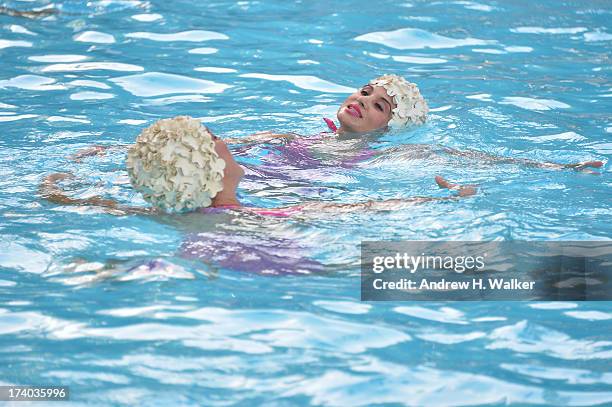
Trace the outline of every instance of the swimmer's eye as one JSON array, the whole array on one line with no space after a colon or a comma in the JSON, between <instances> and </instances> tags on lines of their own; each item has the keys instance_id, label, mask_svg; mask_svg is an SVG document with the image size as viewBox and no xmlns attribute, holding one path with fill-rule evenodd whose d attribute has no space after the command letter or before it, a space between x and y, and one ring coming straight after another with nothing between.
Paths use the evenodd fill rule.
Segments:
<instances>
[{"instance_id":1,"label":"swimmer's eye","mask_svg":"<svg viewBox=\"0 0 612 407\"><path fill-rule=\"evenodd\" d=\"M383 110L384 112L384 109L380 103L376 103L375 105L378 110L382 112Z\"/></svg>"},{"instance_id":2,"label":"swimmer's eye","mask_svg":"<svg viewBox=\"0 0 612 407\"><path fill-rule=\"evenodd\" d=\"M366 90L361 90L361 95L365 96L369 95L368 94Z\"/></svg>"}]
</instances>

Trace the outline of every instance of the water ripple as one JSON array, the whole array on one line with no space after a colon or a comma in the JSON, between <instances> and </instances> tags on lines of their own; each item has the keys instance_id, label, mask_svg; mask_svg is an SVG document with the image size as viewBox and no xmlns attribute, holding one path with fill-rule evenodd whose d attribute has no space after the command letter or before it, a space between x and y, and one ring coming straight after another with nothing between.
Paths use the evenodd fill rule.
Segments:
<instances>
[{"instance_id":1,"label":"water ripple","mask_svg":"<svg viewBox=\"0 0 612 407\"><path fill-rule=\"evenodd\" d=\"M115 39L113 35L101 32L93 31L85 31L74 36L74 40L79 42L83 42L103 44L111 44L115 43Z\"/></svg>"},{"instance_id":2,"label":"water ripple","mask_svg":"<svg viewBox=\"0 0 612 407\"><path fill-rule=\"evenodd\" d=\"M49 55L29 56L28 59L32 61L39 62L49 63L60 62L65 62L65 63L81 61L86 59L89 57L82 55L63 55Z\"/></svg>"},{"instance_id":3,"label":"water ripple","mask_svg":"<svg viewBox=\"0 0 612 407\"><path fill-rule=\"evenodd\" d=\"M277 75L258 73L239 74L240 77L262 79L272 81L286 81L291 83L295 86L302 89L333 93L353 93L356 89L332 83L334 82L323 80L315 76L303 75Z\"/></svg>"},{"instance_id":4,"label":"water ripple","mask_svg":"<svg viewBox=\"0 0 612 407\"><path fill-rule=\"evenodd\" d=\"M610 308L605 302L364 303L359 301L359 243L364 240L423 240L610 239L611 232L609 200L611 143L609 46L612 34L606 22L612 15L604 0L589 3L534 1L527 7L515 3L453 0L428 2L362 2L357 9L336 10L309 2L164 2L125 0L8 2L5 7L55 7L60 13L36 20L0 15L0 122L3 132L0 141L0 366L11 366L3 382L51 383L88 388L71 396L78 405L276 404L283 405L441 405L504 404L587 405L612 403ZM123 146L75 163L65 157L93 144L115 145L131 143L138 132L157 119L185 113L204 120L220 137L239 138L260 131L297 132L310 140L231 147L248 171L239 198L247 205L273 207L315 200L346 202L416 196L448 197L432 180L438 173L453 181L479 184L478 195L470 199L417 205L403 211L312 214L309 218L271 219L261 216L114 217L94 208L57 205L41 199L36 190L45 173L73 171L88 185L64 184L77 198L98 195L142 205L142 199L128 187ZM427 125L362 140L332 139L320 117L333 117L340 103L359 86L382 73L397 73L418 84L432 109ZM505 156L566 163L599 159L607 165L598 175L495 163L471 155L455 156L439 151L441 146ZM254 256L273 258L283 275L246 273ZM191 242L209 248L187 259L183 250ZM377 155L353 164L362 153ZM294 275L310 264L309 275Z\"/></svg>"},{"instance_id":5,"label":"water ripple","mask_svg":"<svg viewBox=\"0 0 612 407\"><path fill-rule=\"evenodd\" d=\"M434 49L453 48L464 46L494 44L498 41L490 40L483 40L469 37L460 39L451 38L420 29L412 28L404 28L392 31L384 31L368 33L354 38L357 41L362 41L380 44L384 45L388 47L402 50L407 49L421 49L430 48Z\"/></svg>"},{"instance_id":6,"label":"water ripple","mask_svg":"<svg viewBox=\"0 0 612 407\"><path fill-rule=\"evenodd\" d=\"M575 34L584 32L588 30L587 28L583 27L575 27L553 28L548 28L528 26L523 26L510 29L510 31L516 33L539 34Z\"/></svg>"},{"instance_id":7,"label":"water ripple","mask_svg":"<svg viewBox=\"0 0 612 407\"><path fill-rule=\"evenodd\" d=\"M175 33L167 33L137 32L125 34L125 37L129 38L146 39L163 42L177 41L200 42L214 40L226 40L230 38L227 35L211 31L197 30L190 30L192 31L187 31Z\"/></svg>"},{"instance_id":8,"label":"water ripple","mask_svg":"<svg viewBox=\"0 0 612 407\"><path fill-rule=\"evenodd\" d=\"M35 75L22 75L6 80L0 80L0 89L3 88L10 87L27 90L39 90L43 91L56 90L62 90L67 88L63 85L57 84L55 79L47 77Z\"/></svg>"},{"instance_id":9,"label":"water ripple","mask_svg":"<svg viewBox=\"0 0 612 407\"><path fill-rule=\"evenodd\" d=\"M197 79L186 76L156 72L149 72L147 73L134 75L114 78L110 80L129 92L136 96L147 97L181 93L220 93L233 86L207 80Z\"/></svg>"},{"instance_id":10,"label":"water ripple","mask_svg":"<svg viewBox=\"0 0 612 407\"><path fill-rule=\"evenodd\" d=\"M568 368L562 368L529 364L520 364L502 363L500 367L509 371L533 378L537 379L554 380L562 381L571 385L580 384L585 385L600 384L612 385L612 373L595 373L589 370Z\"/></svg>"},{"instance_id":11,"label":"water ripple","mask_svg":"<svg viewBox=\"0 0 612 407\"><path fill-rule=\"evenodd\" d=\"M448 307L442 307L438 310L434 310L419 306L402 306L394 308L394 311L398 313L410 316L415 318L424 319L437 322L463 325L468 324L462 312L458 310Z\"/></svg>"},{"instance_id":12,"label":"water ripple","mask_svg":"<svg viewBox=\"0 0 612 407\"><path fill-rule=\"evenodd\" d=\"M612 41L612 34L605 32L598 31L594 32L585 33L584 38L586 42L608 41Z\"/></svg>"},{"instance_id":13,"label":"water ripple","mask_svg":"<svg viewBox=\"0 0 612 407\"><path fill-rule=\"evenodd\" d=\"M151 22L159 20L163 18L163 16L159 14L153 13L149 14L140 14L132 15L131 18L137 21L144 22Z\"/></svg>"},{"instance_id":14,"label":"water ripple","mask_svg":"<svg viewBox=\"0 0 612 407\"><path fill-rule=\"evenodd\" d=\"M480 373L476 374L457 371L443 370L427 367L408 368L400 365L385 366L383 372L379 372L380 366L375 364L358 368L355 372L347 372L329 368L320 376L304 379L300 385L286 391L285 395L301 395L310 397L312 404L338 406L364 406L376 404L397 404L413 406L434 405L472 405L476 401L474 393L478 394L477 404L487 405L496 404L547 404L552 400L563 400L563 404L572 405L581 405L593 402L612 401L612 392L587 392L581 393L568 391L548 392L533 386L517 384L493 378ZM377 391L373 392L371 386L372 381L376 383ZM452 394L452 401L447 398L447 394Z\"/></svg>"},{"instance_id":15,"label":"water ripple","mask_svg":"<svg viewBox=\"0 0 612 407\"><path fill-rule=\"evenodd\" d=\"M34 36L39 35L27 29L27 28L20 25L12 24L7 27L11 32L19 34L22 34Z\"/></svg>"},{"instance_id":16,"label":"water ripple","mask_svg":"<svg viewBox=\"0 0 612 407\"><path fill-rule=\"evenodd\" d=\"M585 320L596 321L600 321L612 319L612 313L599 311L593 311L568 311L564 312L564 314L573 318Z\"/></svg>"},{"instance_id":17,"label":"water ripple","mask_svg":"<svg viewBox=\"0 0 612 407\"><path fill-rule=\"evenodd\" d=\"M202 47L204 48L195 48L188 51L188 53L192 54L207 55L213 54L219 51L217 50L219 49L207 47Z\"/></svg>"},{"instance_id":18,"label":"water ripple","mask_svg":"<svg viewBox=\"0 0 612 407\"><path fill-rule=\"evenodd\" d=\"M487 349L509 349L516 352L544 354L561 359L572 360L612 359L612 341L593 341L585 339L573 339L567 334L540 326L524 320L512 325L496 328L489 336L491 343L487 345Z\"/></svg>"},{"instance_id":19,"label":"water ripple","mask_svg":"<svg viewBox=\"0 0 612 407\"><path fill-rule=\"evenodd\" d=\"M524 109L540 111L542 110L561 109L566 109L572 106L565 104L565 103L550 99L541 99L526 97L504 97L498 104L506 104L513 105L520 108Z\"/></svg>"},{"instance_id":20,"label":"water ripple","mask_svg":"<svg viewBox=\"0 0 612 407\"><path fill-rule=\"evenodd\" d=\"M104 100L114 98L115 96L114 94L99 92L87 91L82 92L78 92L70 95L70 100Z\"/></svg>"},{"instance_id":21,"label":"water ripple","mask_svg":"<svg viewBox=\"0 0 612 407\"><path fill-rule=\"evenodd\" d=\"M72 71L76 72L80 71L99 70L122 71L142 71L145 69L140 66L130 64L113 62L88 62L86 63L62 64L55 64L47 66L41 69L42 72L68 72Z\"/></svg>"},{"instance_id":22,"label":"water ripple","mask_svg":"<svg viewBox=\"0 0 612 407\"><path fill-rule=\"evenodd\" d=\"M32 47L32 43L28 41L18 40L10 40L0 39L0 49L3 49L11 47Z\"/></svg>"},{"instance_id":23,"label":"water ripple","mask_svg":"<svg viewBox=\"0 0 612 407\"><path fill-rule=\"evenodd\" d=\"M77 86L84 87L91 87L101 89L110 89L110 86L102 82L95 81L91 80L75 80L70 82L67 84L77 87Z\"/></svg>"},{"instance_id":24,"label":"water ripple","mask_svg":"<svg viewBox=\"0 0 612 407\"><path fill-rule=\"evenodd\" d=\"M315 305L330 311L347 314L367 314L372 307L368 304L346 301L331 301L320 300L312 303Z\"/></svg>"}]
</instances>

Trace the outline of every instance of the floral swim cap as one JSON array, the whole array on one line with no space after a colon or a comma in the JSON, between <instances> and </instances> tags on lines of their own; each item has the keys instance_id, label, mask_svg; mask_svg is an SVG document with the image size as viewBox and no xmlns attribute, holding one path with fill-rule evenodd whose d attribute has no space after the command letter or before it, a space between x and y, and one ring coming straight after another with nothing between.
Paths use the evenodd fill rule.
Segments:
<instances>
[{"instance_id":1,"label":"floral swim cap","mask_svg":"<svg viewBox=\"0 0 612 407\"><path fill-rule=\"evenodd\" d=\"M178 116L173 118L159 120L141 132L136 141L129 149L126 164L131 183L135 189L143 194L144 199L155 206L171 212L210 206L215 195L223 189L222 181L225 164L214 149L215 145L211 132L197 120L188 116Z\"/></svg>"},{"instance_id":2,"label":"floral swim cap","mask_svg":"<svg viewBox=\"0 0 612 407\"><path fill-rule=\"evenodd\" d=\"M397 106L392 112L392 116L388 124L391 128L400 128L410 124L421 124L425 122L429 109L416 84L409 82L405 79L397 75L390 74L381 76L370 81L369 84L373 86L379 86L384 87L388 95L392 97Z\"/></svg>"}]
</instances>

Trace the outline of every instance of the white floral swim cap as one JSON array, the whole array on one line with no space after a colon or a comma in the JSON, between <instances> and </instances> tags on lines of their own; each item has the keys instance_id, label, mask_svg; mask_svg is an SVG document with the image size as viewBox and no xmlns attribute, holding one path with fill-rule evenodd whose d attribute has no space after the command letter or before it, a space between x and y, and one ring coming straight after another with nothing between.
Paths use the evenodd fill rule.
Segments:
<instances>
[{"instance_id":1,"label":"white floral swim cap","mask_svg":"<svg viewBox=\"0 0 612 407\"><path fill-rule=\"evenodd\" d=\"M215 145L210 131L197 120L188 116L178 116L173 118L159 120L149 127L143 130L137 138L136 143L129 148L126 164L130 179L134 188L143 194L143 198L155 206L171 212L210 206L212 198L223 189L222 181L225 164L214 149Z\"/></svg>"},{"instance_id":2,"label":"white floral swim cap","mask_svg":"<svg viewBox=\"0 0 612 407\"><path fill-rule=\"evenodd\" d=\"M390 74L381 76L370 81L369 84L373 86L379 86L384 87L388 95L392 97L397 106L392 112L392 117L388 124L391 128L400 128L410 124L421 124L425 122L429 109L416 84L409 82L401 76Z\"/></svg>"}]
</instances>

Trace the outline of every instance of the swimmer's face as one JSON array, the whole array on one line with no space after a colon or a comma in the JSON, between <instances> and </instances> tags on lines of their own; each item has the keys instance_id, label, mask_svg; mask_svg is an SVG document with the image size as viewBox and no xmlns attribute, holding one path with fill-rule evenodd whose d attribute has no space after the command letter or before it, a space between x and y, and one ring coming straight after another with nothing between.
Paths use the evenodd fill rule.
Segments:
<instances>
[{"instance_id":1,"label":"swimmer's face","mask_svg":"<svg viewBox=\"0 0 612 407\"><path fill-rule=\"evenodd\" d=\"M227 193L235 195L236 190L240 181L244 174L244 170L242 168L234 159L225 142L215 137L215 150L221 159L225 160L224 176L222 181L223 183L223 193Z\"/></svg>"},{"instance_id":2,"label":"swimmer's face","mask_svg":"<svg viewBox=\"0 0 612 407\"><path fill-rule=\"evenodd\" d=\"M392 111L396 106L392 97L389 96L384 88L379 86L373 86L368 84L364 86L345 100L337 112L337 117L343 130L357 133L373 131L386 127L392 116Z\"/></svg>"}]
</instances>

